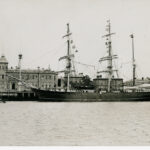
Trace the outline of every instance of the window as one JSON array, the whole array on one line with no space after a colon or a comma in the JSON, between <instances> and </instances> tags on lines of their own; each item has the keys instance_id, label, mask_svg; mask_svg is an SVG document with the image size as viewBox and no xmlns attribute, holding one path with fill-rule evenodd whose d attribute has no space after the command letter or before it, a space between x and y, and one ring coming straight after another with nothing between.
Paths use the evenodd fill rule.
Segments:
<instances>
[{"instance_id":1,"label":"window","mask_svg":"<svg viewBox=\"0 0 150 150\"><path fill-rule=\"evenodd\" d=\"M61 79L58 79L58 85L60 88L61 84Z\"/></svg>"},{"instance_id":2,"label":"window","mask_svg":"<svg viewBox=\"0 0 150 150\"><path fill-rule=\"evenodd\" d=\"M15 83L12 84L12 89L15 90Z\"/></svg>"},{"instance_id":3,"label":"window","mask_svg":"<svg viewBox=\"0 0 150 150\"><path fill-rule=\"evenodd\" d=\"M28 80L29 79L29 75L26 75L26 79Z\"/></svg>"},{"instance_id":4,"label":"window","mask_svg":"<svg viewBox=\"0 0 150 150\"><path fill-rule=\"evenodd\" d=\"M4 79L4 75L2 75L2 79Z\"/></svg>"}]
</instances>

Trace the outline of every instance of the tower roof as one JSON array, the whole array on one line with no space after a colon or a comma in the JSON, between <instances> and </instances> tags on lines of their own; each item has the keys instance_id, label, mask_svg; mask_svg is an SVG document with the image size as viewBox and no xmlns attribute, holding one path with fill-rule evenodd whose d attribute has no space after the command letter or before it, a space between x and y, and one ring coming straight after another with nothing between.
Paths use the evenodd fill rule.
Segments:
<instances>
[{"instance_id":1,"label":"tower roof","mask_svg":"<svg viewBox=\"0 0 150 150\"><path fill-rule=\"evenodd\" d=\"M3 54L0 58L0 63L7 63L8 65L8 62L4 55Z\"/></svg>"}]
</instances>

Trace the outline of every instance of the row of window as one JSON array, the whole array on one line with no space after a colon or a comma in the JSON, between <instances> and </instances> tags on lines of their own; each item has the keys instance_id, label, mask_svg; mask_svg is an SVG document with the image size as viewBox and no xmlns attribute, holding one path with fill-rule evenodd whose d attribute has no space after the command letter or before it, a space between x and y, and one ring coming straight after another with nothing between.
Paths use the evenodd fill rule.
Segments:
<instances>
[{"instance_id":1,"label":"row of window","mask_svg":"<svg viewBox=\"0 0 150 150\"><path fill-rule=\"evenodd\" d=\"M117 82L119 81L115 82L111 82L112 85L121 85L123 83L121 82ZM107 81L105 82L98 82L99 85L106 85L107 87L108 83Z\"/></svg>"},{"instance_id":2,"label":"row of window","mask_svg":"<svg viewBox=\"0 0 150 150\"><path fill-rule=\"evenodd\" d=\"M49 79L52 79L52 75L30 75L26 74L28 75L22 75L22 77L21 75L22 79L26 80L33 79L39 79L37 78L43 79L47 79L45 80ZM11 75L17 78L20 76L17 74L15 74ZM54 79L55 81L55 77L54 75Z\"/></svg>"},{"instance_id":3,"label":"row of window","mask_svg":"<svg viewBox=\"0 0 150 150\"><path fill-rule=\"evenodd\" d=\"M0 66L0 70L7 70L8 68L8 66Z\"/></svg>"},{"instance_id":4,"label":"row of window","mask_svg":"<svg viewBox=\"0 0 150 150\"><path fill-rule=\"evenodd\" d=\"M52 87L52 85L50 84L43 84L39 86L45 89L53 88ZM11 85L11 89L14 89L15 90L18 85L16 83L12 83ZM36 87L39 85L33 83L32 85Z\"/></svg>"},{"instance_id":5,"label":"row of window","mask_svg":"<svg viewBox=\"0 0 150 150\"><path fill-rule=\"evenodd\" d=\"M47 84L43 84L45 85L40 86L45 89L52 88L51 85Z\"/></svg>"}]
</instances>

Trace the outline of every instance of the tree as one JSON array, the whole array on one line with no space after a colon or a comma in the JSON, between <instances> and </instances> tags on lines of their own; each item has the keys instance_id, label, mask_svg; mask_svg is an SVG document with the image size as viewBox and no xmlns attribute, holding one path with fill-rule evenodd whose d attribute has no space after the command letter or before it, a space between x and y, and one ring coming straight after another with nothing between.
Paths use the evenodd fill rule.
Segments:
<instances>
[{"instance_id":1,"label":"tree","mask_svg":"<svg viewBox=\"0 0 150 150\"><path fill-rule=\"evenodd\" d=\"M89 89L94 88L94 87L93 83L88 75L84 75L86 76L83 76L82 80L82 84L81 84L83 88L85 88Z\"/></svg>"},{"instance_id":2,"label":"tree","mask_svg":"<svg viewBox=\"0 0 150 150\"><path fill-rule=\"evenodd\" d=\"M72 82L71 80L70 84L73 89L81 90L82 89L93 89L94 87L93 83L88 75L84 75L86 76L83 76L80 82L75 82L77 81Z\"/></svg>"}]
</instances>

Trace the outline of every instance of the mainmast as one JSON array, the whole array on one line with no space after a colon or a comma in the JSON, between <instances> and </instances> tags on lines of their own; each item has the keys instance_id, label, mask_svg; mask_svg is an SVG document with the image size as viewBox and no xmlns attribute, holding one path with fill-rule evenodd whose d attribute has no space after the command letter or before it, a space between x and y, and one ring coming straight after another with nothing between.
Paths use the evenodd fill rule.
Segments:
<instances>
[{"instance_id":1,"label":"mainmast","mask_svg":"<svg viewBox=\"0 0 150 150\"><path fill-rule=\"evenodd\" d=\"M130 36L132 40L132 58L133 72L133 86L135 86L135 79L136 79L135 75L136 67L134 53L134 35L132 33Z\"/></svg>"},{"instance_id":2,"label":"mainmast","mask_svg":"<svg viewBox=\"0 0 150 150\"><path fill-rule=\"evenodd\" d=\"M104 72L108 74L108 92L111 92L111 82L113 74L114 71L118 71L117 70L113 70L113 59L119 58L116 56L118 55L113 55L112 52L112 47L111 36L116 33L111 33L111 24L109 19L107 22L108 23L106 27L107 34L101 37L106 38L106 43L105 43L108 50L108 52L107 50L108 54L107 56L102 58L98 61L102 62L100 61L105 61L109 62L107 64L107 70L101 71L97 73L101 73Z\"/></svg>"}]
</instances>

